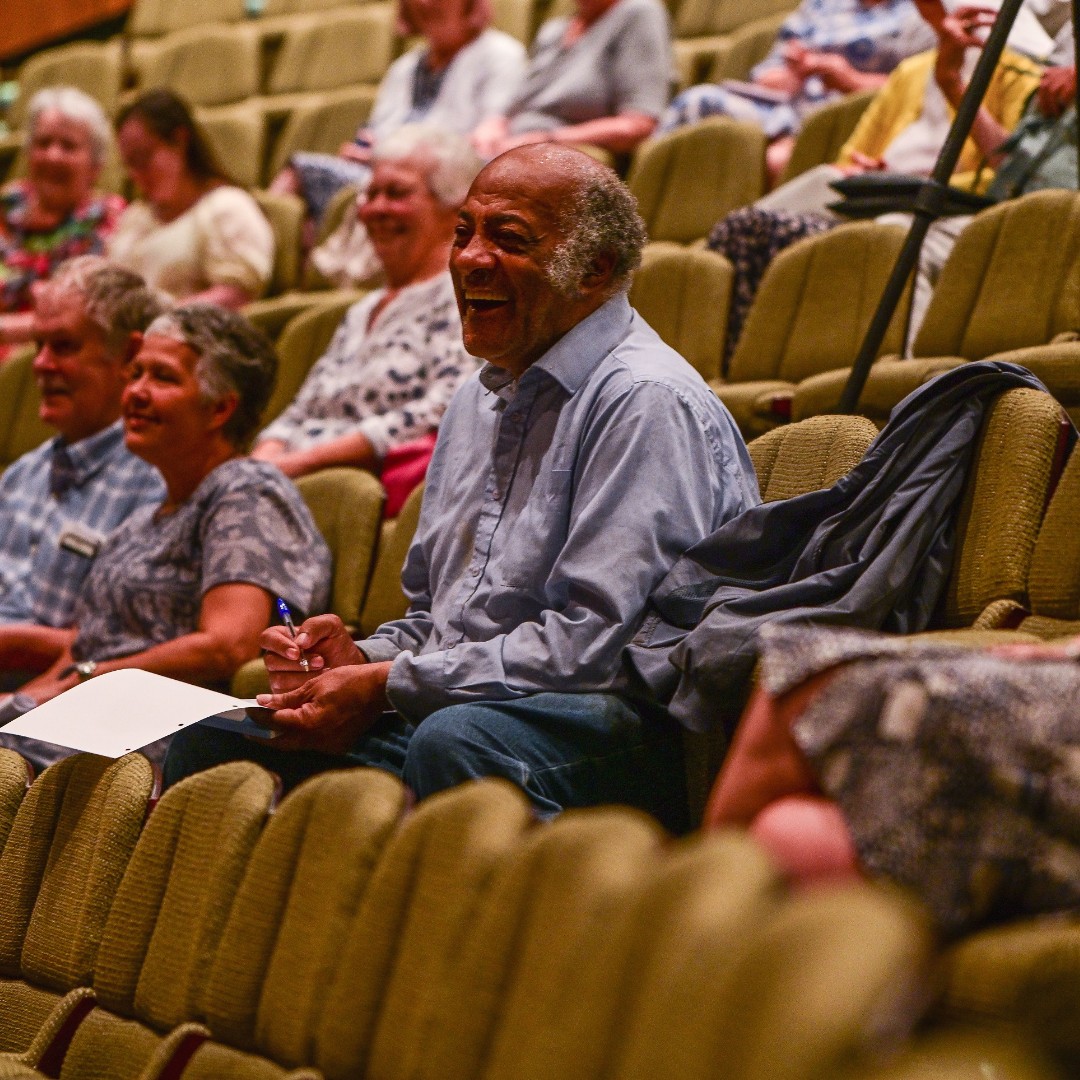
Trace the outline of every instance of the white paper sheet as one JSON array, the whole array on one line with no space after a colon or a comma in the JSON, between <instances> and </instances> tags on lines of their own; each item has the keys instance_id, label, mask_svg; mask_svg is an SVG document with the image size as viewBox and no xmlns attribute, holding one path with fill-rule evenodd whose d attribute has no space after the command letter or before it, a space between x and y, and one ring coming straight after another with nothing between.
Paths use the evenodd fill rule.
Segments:
<instances>
[{"instance_id":1,"label":"white paper sheet","mask_svg":"<svg viewBox=\"0 0 1080 1080\"><path fill-rule=\"evenodd\" d=\"M241 699L136 669L124 669L106 673L81 683L50 701L28 712L2 728L5 733L28 737L111 758L116 758L216 714L259 706L252 700ZM261 730L252 724L251 732L258 735Z\"/></svg>"}]
</instances>

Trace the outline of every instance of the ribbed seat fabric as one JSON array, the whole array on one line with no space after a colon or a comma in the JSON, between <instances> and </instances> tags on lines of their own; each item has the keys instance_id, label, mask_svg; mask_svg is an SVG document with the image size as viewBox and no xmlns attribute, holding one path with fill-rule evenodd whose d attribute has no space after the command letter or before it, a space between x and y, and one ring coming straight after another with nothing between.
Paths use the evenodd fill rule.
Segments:
<instances>
[{"instance_id":1,"label":"ribbed seat fabric","mask_svg":"<svg viewBox=\"0 0 1080 1080\"><path fill-rule=\"evenodd\" d=\"M778 501L831 486L859 462L878 433L875 425L861 416L827 415L776 428L748 444L763 502Z\"/></svg>"},{"instance_id":2,"label":"ribbed seat fabric","mask_svg":"<svg viewBox=\"0 0 1080 1080\"><path fill-rule=\"evenodd\" d=\"M626 181L638 201L638 207L652 241L672 241L685 244L706 236L716 220L728 211L747 204L761 195L764 177L764 135L759 127L724 117L712 117L645 142L636 151Z\"/></svg>"},{"instance_id":3,"label":"ribbed seat fabric","mask_svg":"<svg viewBox=\"0 0 1080 1080\"><path fill-rule=\"evenodd\" d=\"M797 385L814 374L848 366L855 358L904 238L901 228L874 222L851 223L795 243L779 254L767 268L723 380L711 385L733 415L748 440L784 422L787 414L774 408L774 399L791 400ZM900 348L908 298L906 293L881 348L883 354Z\"/></svg>"},{"instance_id":4,"label":"ribbed seat fabric","mask_svg":"<svg viewBox=\"0 0 1080 1080\"><path fill-rule=\"evenodd\" d=\"M32 768L27 761L14 751L0 748L0 852L1 852L31 780Z\"/></svg>"},{"instance_id":5,"label":"ribbed seat fabric","mask_svg":"<svg viewBox=\"0 0 1080 1080\"><path fill-rule=\"evenodd\" d=\"M314 1063L328 1080L343 1080L360 1075L373 1075L372 1062L384 1059L388 1038L399 1048L425 1032L438 988L453 966L498 865L514 851L533 819L523 792L504 782L469 783L431 797L420 804L387 846L342 943L340 961L316 1035Z\"/></svg>"},{"instance_id":6,"label":"ribbed seat fabric","mask_svg":"<svg viewBox=\"0 0 1080 1080\"><path fill-rule=\"evenodd\" d=\"M887 358L873 365L857 410L879 423L903 397L943 370L969 360L992 358L1024 363L1026 348L1046 345L1058 335L1080 327L1080 198L1075 191L1045 190L1022 196L980 212L961 234L940 275L922 325L913 344L911 361ZM791 414L795 420L835 409L849 374L845 369L803 381L794 395ZM1040 367L1037 355L1030 357L1032 369L1054 393L1057 368L1051 361ZM1061 374L1069 387L1078 382L1067 364Z\"/></svg>"},{"instance_id":7,"label":"ribbed seat fabric","mask_svg":"<svg viewBox=\"0 0 1080 1080\"><path fill-rule=\"evenodd\" d=\"M1062 432L1060 407L1049 395L1033 389L1014 389L1003 394L994 405L980 435L957 525L954 561L938 626L949 627L985 625L979 618L993 601L1008 600L1025 603L1037 538L1060 461Z\"/></svg>"},{"instance_id":8,"label":"ribbed seat fabric","mask_svg":"<svg viewBox=\"0 0 1080 1080\"><path fill-rule=\"evenodd\" d=\"M686 358L707 381L720 376L733 280L733 269L726 258L705 248L689 248L670 242L649 243L643 251L642 265L634 276L629 296L632 305L665 342Z\"/></svg>"},{"instance_id":9,"label":"ribbed seat fabric","mask_svg":"<svg viewBox=\"0 0 1080 1080\"><path fill-rule=\"evenodd\" d=\"M644 1080L662 1075L699 1080L722 1076L727 1080L796 1080L837 1075L864 1045L879 1040L887 1043L910 1028L921 1004L914 993L928 962L932 939L920 909L869 888L821 887L766 908L756 896L732 920L717 919L710 904L692 912L684 931L655 961L667 975L661 993L655 976L632 1023L620 1062L611 1075L616 1080ZM679 925L679 912L672 912L670 930Z\"/></svg>"},{"instance_id":10,"label":"ribbed seat fabric","mask_svg":"<svg viewBox=\"0 0 1080 1080\"><path fill-rule=\"evenodd\" d=\"M636 811L611 807L566 812L553 822L535 823L524 794L504 781L475 781L431 798L403 817L407 794L395 778L373 769L328 773L298 788L264 828L275 786L269 773L238 762L191 777L167 793L145 826L110 913L94 978L100 1001L77 1028L62 1064L52 1054L49 1073L71 1080L336 1080L364 1075L379 1080L706 1080L794 1080L970 1077L980 1058L1016 1080L1052 1080L1022 1041L989 1032L979 1038L919 1040L901 1056L906 1071L883 1071L876 1051L905 1037L918 1009L929 944L925 921L909 900L892 891L859 883L790 896L764 852L742 832L710 832L672 843L655 822ZM44 1074L11 1055L0 1057L0 1080L34 1080Z\"/></svg>"},{"instance_id":11,"label":"ribbed seat fabric","mask_svg":"<svg viewBox=\"0 0 1080 1080\"><path fill-rule=\"evenodd\" d=\"M587 812L571 811L528 835L496 873L455 960L438 987L433 987L424 1029L413 1040L395 1030L392 1016L381 1026L372 1061L373 1071L389 1080L411 1076L455 1080L477 1077L557 1077L566 1080L599 1076L610 1052L609 1039L625 1006L638 932L638 909L664 851L664 835L649 818L624 808L607 808Z\"/></svg>"},{"instance_id":12,"label":"ribbed seat fabric","mask_svg":"<svg viewBox=\"0 0 1080 1080\"><path fill-rule=\"evenodd\" d=\"M108 913L139 836L154 787L153 769L142 755L131 754L115 761L80 754L62 761L43 772L20 802L0 858L0 1037L0 1051L25 1052L66 992L90 985Z\"/></svg>"},{"instance_id":13,"label":"ribbed seat fabric","mask_svg":"<svg viewBox=\"0 0 1080 1080\"><path fill-rule=\"evenodd\" d=\"M184 1071L187 1078L245 1075L278 1075L288 1067L302 1067L311 1061L315 1031L338 964L344 934L406 806L406 792L397 778L372 768L323 774L300 786L273 817L258 842L238 892L203 997L203 1015L214 1037L199 1047Z\"/></svg>"},{"instance_id":14,"label":"ribbed seat fabric","mask_svg":"<svg viewBox=\"0 0 1080 1080\"><path fill-rule=\"evenodd\" d=\"M248 762L234 762L189 777L164 794L142 832L111 907L94 968L93 985L98 1004L77 1029L63 1062L62 1077L128 1078L163 1067L200 1014L201 1001L236 892L276 794L276 780L264 770Z\"/></svg>"}]
</instances>

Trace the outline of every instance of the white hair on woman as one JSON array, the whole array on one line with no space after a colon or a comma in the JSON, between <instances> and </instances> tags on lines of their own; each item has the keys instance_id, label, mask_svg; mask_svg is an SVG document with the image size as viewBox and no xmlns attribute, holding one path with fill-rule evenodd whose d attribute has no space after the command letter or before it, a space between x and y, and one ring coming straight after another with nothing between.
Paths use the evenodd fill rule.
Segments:
<instances>
[{"instance_id":1,"label":"white hair on woman","mask_svg":"<svg viewBox=\"0 0 1080 1080\"><path fill-rule=\"evenodd\" d=\"M443 206L456 208L462 204L473 181L484 164L466 137L429 124L416 123L404 125L378 142L373 149L372 156L373 162L414 160L423 170L429 190Z\"/></svg>"},{"instance_id":2,"label":"white hair on woman","mask_svg":"<svg viewBox=\"0 0 1080 1080\"><path fill-rule=\"evenodd\" d=\"M54 86L42 89L31 98L27 110L27 148L34 135L37 122L46 112L55 111L67 119L82 125L88 133L92 158L96 165L102 165L113 138L111 126L100 105L95 99L77 88L68 86Z\"/></svg>"}]
</instances>

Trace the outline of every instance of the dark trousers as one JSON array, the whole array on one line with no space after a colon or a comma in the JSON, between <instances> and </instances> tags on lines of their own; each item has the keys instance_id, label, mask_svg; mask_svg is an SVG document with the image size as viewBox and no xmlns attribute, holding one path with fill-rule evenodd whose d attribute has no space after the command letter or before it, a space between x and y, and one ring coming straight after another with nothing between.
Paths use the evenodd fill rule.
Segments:
<instances>
[{"instance_id":1,"label":"dark trousers","mask_svg":"<svg viewBox=\"0 0 1080 1080\"><path fill-rule=\"evenodd\" d=\"M672 831L685 832L688 822L681 734L660 710L635 706L613 695L540 693L512 701L455 705L434 712L415 725L394 712L386 714L344 755L281 751L234 734L196 724L174 735L165 766L166 785L213 765L236 759L254 760L280 775L286 790L317 772L351 766L375 766L399 775L419 799L477 777L502 776L525 790L539 815L546 818L568 807L613 803L629 804L651 813Z\"/></svg>"}]
</instances>

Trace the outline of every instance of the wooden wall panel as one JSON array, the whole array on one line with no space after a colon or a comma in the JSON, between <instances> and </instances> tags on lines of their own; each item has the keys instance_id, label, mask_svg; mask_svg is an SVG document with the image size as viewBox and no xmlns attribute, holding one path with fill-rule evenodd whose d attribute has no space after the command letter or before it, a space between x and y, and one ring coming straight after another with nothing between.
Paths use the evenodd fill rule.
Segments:
<instances>
[{"instance_id":1,"label":"wooden wall panel","mask_svg":"<svg viewBox=\"0 0 1080 1080\"><path fill-rule=\"evenodd\" d=\"M0 0L3 15L0 19L0 62L11 59L39 46L53 42L98 23L125 13L131 6L133 0Z\"/></svg>"}]
</instances>

